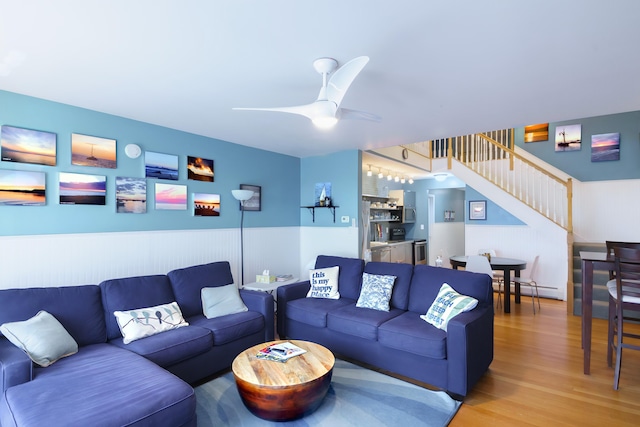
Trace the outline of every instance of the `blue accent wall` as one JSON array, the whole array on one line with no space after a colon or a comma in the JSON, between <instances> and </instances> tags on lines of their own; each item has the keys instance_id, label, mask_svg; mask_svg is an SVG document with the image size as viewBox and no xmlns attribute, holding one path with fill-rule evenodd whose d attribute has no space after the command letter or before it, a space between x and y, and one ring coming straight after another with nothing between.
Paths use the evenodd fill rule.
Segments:
<instances>
[{"instance_id":1,"label":"blue accent wall","mask_svg":"<svg viewBox=\"0 0 640 427\"><path fill-rule=\"evenodd\" d=\"M300 208L300 225L305 226L327 227L340 226L350 226L354 217L358 222L359 214L359 194L361 183L360 169L361 155L360 150L349 150L331 154L306 158L301 159L300 180L300 188L299 197L301 202L300 206L313 206L315 202L314 197L315 183L327 182L331 183L331 191L332 203L338 206L335 211L335 224L331 210L326 208L315 209L315 222L313 222L311 213L305 208ZM341 216L349 216L349 223L341 223Z\"/></svg>"},{"instance_id":2,"label":"blue accent wall","mask_svg":"<svg viewBox=\"0 0 640 427\"><path fill-rule=\"evenodd\" d=\"M465 193L465 224L482 225L527 225L525 223L489 199L481 193L467 185ZM477 201L479 200L486 200L486 220L469 220L469 201Z\"/></svg>"},{"instance_id":3,"label":"blue accent wall","mask_svg":"<svg viewBox=\"0 0 640 427\"><path fill-rule=\"evenodd\" d=\"M638 166L640 159L640 111L631 112L549 123L549 140L545 141L524 143L524 127L515 129L515 144L546 162L563 171L581 181L601 181L640 178L640 170ZM591 135L620 132L620 160L614 161L591 162ZM561 152L555 152L555 142L556 128L561 125L581 124L581 150Z\"/></svg>"},{"instance_id":4,"label":"blue accent wall","mask_svg":"<svg viewBox=\"0 0 640 427\"><path fill-rule=\"evenodd\" d=\"M0 206L0 235L22 235L99 232L219 228L239 227L239 204L230 193L242 183L262 186L262 211L246 211L245 227L300 226L300 158L283 155L98 112L0 90L0 124L57 133L57 166L48 166L0 161L0 169L46 172L46 206ZM116 213L115 192L115 178L119 176L145 178L144 150L179 155L179 181L147 179L147 214ZM105 206L76 205L59 205L58 172L68 172L106 176L107 194ZM71 165L71 133L78 133L117 140L117 169L112 169ZM154 207L154 187L157 182L187 185L188 207L186 211L157 211ZM220 217L197 217L193 216L192 197L194 192L220 194L221 212ZM214 160L215 178L213 183L188 180L186 166L187 156L196 156ZM129 159L124 152L125 146L131 143L141 145L143 155L136 159ZM339 155L335 161L346 161Z\"/></svg>"}]
</instances>

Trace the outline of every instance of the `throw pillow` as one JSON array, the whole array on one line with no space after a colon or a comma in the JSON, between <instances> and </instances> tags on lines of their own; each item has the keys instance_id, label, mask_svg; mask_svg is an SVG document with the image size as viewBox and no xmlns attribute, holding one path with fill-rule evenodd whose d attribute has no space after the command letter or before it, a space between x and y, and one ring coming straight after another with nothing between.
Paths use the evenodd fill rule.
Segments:
<instances>
[{"instance_id":1,"label":"throw pillow","mask_svg":"<svg viewBox=\"0 0 640 427\"><path fill-rule=\"evenodd\" d=\"M310 282L311 286L309 292L307 293L307 297L315 298L338 299L340 298L338 287L339 267L337 266L327 268L310 270Z\"/></svg>"},{"instance_id":2,"label":"throw pillow","mask_svg":"<svg viewBox=\"0 0 640 427\"><path fill-rule=\"evenodd\" d=\"M160 305L152 307L142 308L125 311L115 311L114 313L123 338L124 344L149 336L188 325L183 316L177 302Z\"/></svg>"},{"instance_id":3,"label":"throw pillow","mask_svg":"<svg viewBox=\"0 0 640 427\"><path fill-rule=\"evenodd\" d=\"M447 331L447 326L449 321L458 314L471 310L477 306L478 301L474 298L460 294L449 285L447 283L443 283L436 298L425 315L419 316L425 321L442 330Z\"/></svg>"},{"instance_id":4,"label":"throw pillow","mask_svg":"<svg viewBox=\"0 0 640 427\"><path fill-rule=\"evenodd\" d=\"M78 345L73 338L53 315L45 311L39 311L36 315L27 320L23 321L5 323L0 326L0 330L5 337L12 343L24 351L33 362L43 367L47 367L61 358L74 354L78 352Z\"/></svg>"},{"instance_id":5,"label":"throw pillow","mask_svg":"<svg viewBox=\"0 0 640 427\"><path fill-rule=\"evenodd\" d=\"M201 289L201 294L203 313L207 318L213 318L236 313L248 311L247 307L240 296L238 288L234 283L216 287L206 287Z\"/></svg>"},{"instance_id":6,"label":"throw pillow","mask_svg":"<svg viewBox=\"0 0 640 427\"><path fill-rule=\"evenodd\" d=\"M392 290L395 282L396 276L386 275L378 275L366 273L363 273L362 284L362 288L356 305L357 307L368 308L383 311L389 311L390 307L389 302L392 294Z\"/></svg>"}]
</instances>

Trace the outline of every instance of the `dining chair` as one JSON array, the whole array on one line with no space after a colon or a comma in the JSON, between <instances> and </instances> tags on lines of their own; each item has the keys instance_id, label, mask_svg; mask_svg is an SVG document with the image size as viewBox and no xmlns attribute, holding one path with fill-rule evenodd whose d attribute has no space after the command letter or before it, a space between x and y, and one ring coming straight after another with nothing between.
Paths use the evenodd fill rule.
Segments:
<instances>
[{"instance_id":1,"label":"dining chair","mask_svg":"<svg viewBox=\"0 0 640 427\"><path fill-rule=\"evenodd\" d=\"M620 246L614 246L615 265L614 278L607 283L609 294L608 343L607 360L608 366L612 367L612 352L616 352L616 361L614 371L614 390L618 390L623 348L640 350L638 343L640 335L624 331L625 320L630 320L624 317L624 312L640 312L640 248L632 248ZM624 342L624 338L633 339L635 343Z\"/></svg>"},{"instance_id":2,"label":"dining chair","mask_svg":"<svg viewBox=\"0 0 640 427\"><path fill-rule=\"evenodd\" d=\"M611 241L605 241L606 246L607 254L614 256L614 247L618 247L633 248L640 249L640 243L631 242ZM615 276L614 274L614 270L609 270L609 280L613 280Z\"/></svg>"},{"instance_id":3,"label":"dining chair","mask_svg":"<svg viewBox=\"0 0 640 427\"><path fill-rule=\"evenodd\" d=\"M497 300L496 307L500 308L502 305L502 299L501 295L502 286L504 282L504 274L502 271L498 271L494 270L493 273L493 285L497 285L498 289L498 296ZM482 248L478 250L478 255L483 255L489 254L492 259L497 256L495 249L486 248Z\"/></svg>"},{"instance_id":4,"label":"dining chair","mask_svg":"<svg viewBox=\"0 0 640 427\"><path fill-rule=\"evenodd\" d=\"M465 269L467 271L486 274L493 278L493 271L491 268L489 261L486 256L480 255L469 255L466 262Z\"/></svg>"},{"instance_id":5,"label":"dining chair","mask_svg":"<svg viewBox=\"0 0 640 427\"><path fill-rule=\"evenodd\" d=\"M542 309L540 305L539 291L538 287L544 287L539 285L534 279L537 274L539 259L539 255L536 255L532 264L529 276L513 277L511 282L517 283L521 286L529 287L531 291L532 304L533 308L533 313L536 314L535 302L535 298L537 298L538 304L538 310Z\"/></svg>"}]
</instances>

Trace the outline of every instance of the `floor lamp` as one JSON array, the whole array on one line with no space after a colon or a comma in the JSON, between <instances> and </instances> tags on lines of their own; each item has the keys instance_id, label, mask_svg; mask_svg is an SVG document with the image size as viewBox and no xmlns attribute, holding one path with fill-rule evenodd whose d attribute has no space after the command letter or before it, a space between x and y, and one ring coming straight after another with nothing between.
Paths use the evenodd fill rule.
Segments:
<instances>
[{"instance_id":1,"label":"floor lamp","mask_svg":"<svg viewBox=\"0 0 640 427\"><path fill-rule=\"evenodd\" d=\"M240 202L241 216L240 228L241 252L241 278L240 287L244 286L244 271L243 238L243 233L244 207L244 203L248 200L253 196L254 192L251 190L234 189L232 192L233 197Z\"/></svg>"}]
</instances>

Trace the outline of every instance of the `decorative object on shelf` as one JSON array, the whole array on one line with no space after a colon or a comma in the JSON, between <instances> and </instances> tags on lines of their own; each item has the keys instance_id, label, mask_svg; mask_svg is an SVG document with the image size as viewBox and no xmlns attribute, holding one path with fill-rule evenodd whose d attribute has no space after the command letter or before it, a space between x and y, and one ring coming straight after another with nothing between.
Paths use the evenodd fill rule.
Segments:
<instances>
[{"instance_id":1,"label":"decorative object on shelf","mask_svg":"<svg viewBox=\"0 0 640 427\"><path fill-rule=\"evenodd\" d=\"M606 134L592 135L591 140L591 162L611 161L620 160L620 133L608 133Z\"/></svg>"},{"instance_id":2,"label":"decorative object on shelf","mask_svg":"<svg viewBox=\"0 0 640 427\"><path fill-rule=\"evenodd\" d=\"M72 133L71 138L71 148L72 154L71 161L73 165L96 167L109 168L116 169L116 140L80 134Z\"/></svg>"},{"instance_id":3,"label":"decorative object on shelf","mask_svg":"<svg viewBox=\"0 0 640 427\"><path fill-rule=\"evenodd\" d=\"M136 159L137 158L141 155L142 151L140 146L136 144L129 144L125 146L125 152L126 156L132 159Z\"/></svg>"},{"instance_id":4,"label":"decorative object on shelf","mask_svg":"<svg viewBox=\"0 0 640 427\"><path fill-rule=\"evenodd\" d=\"M145 154L145 176L148 178L155 178L169 180L178 180L178 155L172 155L147 151Z\"/></svg>"},{"instance_id":5,"label":"decorative object on shelf","mask_svg":"<svg viewBox=\"0 0 640 427\"><path fill-rule=\"evenodd\" d=\"M142 178L116 177L116 213L146 213L147 210L146 205L146 179Z\"/></svg>"},{"instance_id":6,"label":"decorative object on shelf","mask_svg":"<svg viewBox=\"0 0 640 427\"><path fill-rule=\"evenodd\" d=\"M323 183L316 183L315 185L314 194L315 206L323 207L328 206L332 206L326 204L326 199L329 198L329 202L331 202L331 182L325 182Z\"/></svg>"},{"instance_id":7,"label":"decorative object on shelf","mask_svg":"<svg viewBox=\"0 0 640 427\"><path fill-rule=\"evenodd\" d=\"M214 216L220 216L220 194L194 193L193 196L194 216L205 216L209 217Z\"/></svg>"},{"instance_id":8,"label":"decorative object on shelf","mask_svg":"<svg viewBox=\"0 0 640 427\"><path fill-rule=\"evenodd\" d=\"M240 204L240 209L247 211L261 211L261 187L256 185L245 184L241 184L240 187L241 190L248 190L253 192L252 196L247 200Z\"/></svg>"},{"instance_id":9,"label":"decorative object on shelf","mask_svg":"<svg viewBox=\"0 0 640 427\"><path fill-rule=\"evenodd\" d=\"M240 236L241 263L241 276L240 287L244 286L244 277L243 242L243 227L244 213L245 209L243 209L245 202L250 199L253 195L253 191L248 189L236 189L232 191L233 197L240 202L241 206Z\"/></svg>"},{"instance_id":10,"label":"decorative object on shelf","mask_svg":"<svg viewBox=\"0 0 640 427\"><path fill-rule=\"evenodd\" d=\"M6 125L2 125L0 133L1 134L0 147L0 159L4 161L36 164L48 166L56 166L56 144L57 136L55 133L25 129Z\"/></svg>"},{"instance_id":11,"label":"decorative object on shelf","mask_svg":"<svg viewBox=\"0 0 640 427\"><path fill-rule=\"evenodd\" d=\"M200 157L187 156L187 178L190 180L202 181L207 182L214 182L214 161L209 159L200 158Z\"/></svg>"},{"instance_id":12,"label":"decorative object on shelf","mask_svg":"<svg viewBox=\"0 0 640 427\"><path fill-rule=\"evenodd\" d=\"M486 220L486 200L480 201L469 201L469 220Z\"/></svg>"},{"instance_id":13,"label":"decorative object on shelf","mask_svg":"<svg viewBox=\"0 0 640 427\"><path fill-rule=\"evenodd\" d=\"M106 205L106 176L59 172L59 204Z\"/></svg>"},{"instance_id":14,"label":"decorative object on shelf","mask_svg":"<svg viewBox=\"0 0 640 427\"><path fill-rule=\"evenodd\" d=\"M556 126L555 149L556 152L563 151L574 151L581 150L581 125L579 124L572 125Z\"/></svg>"}]
</instances>

